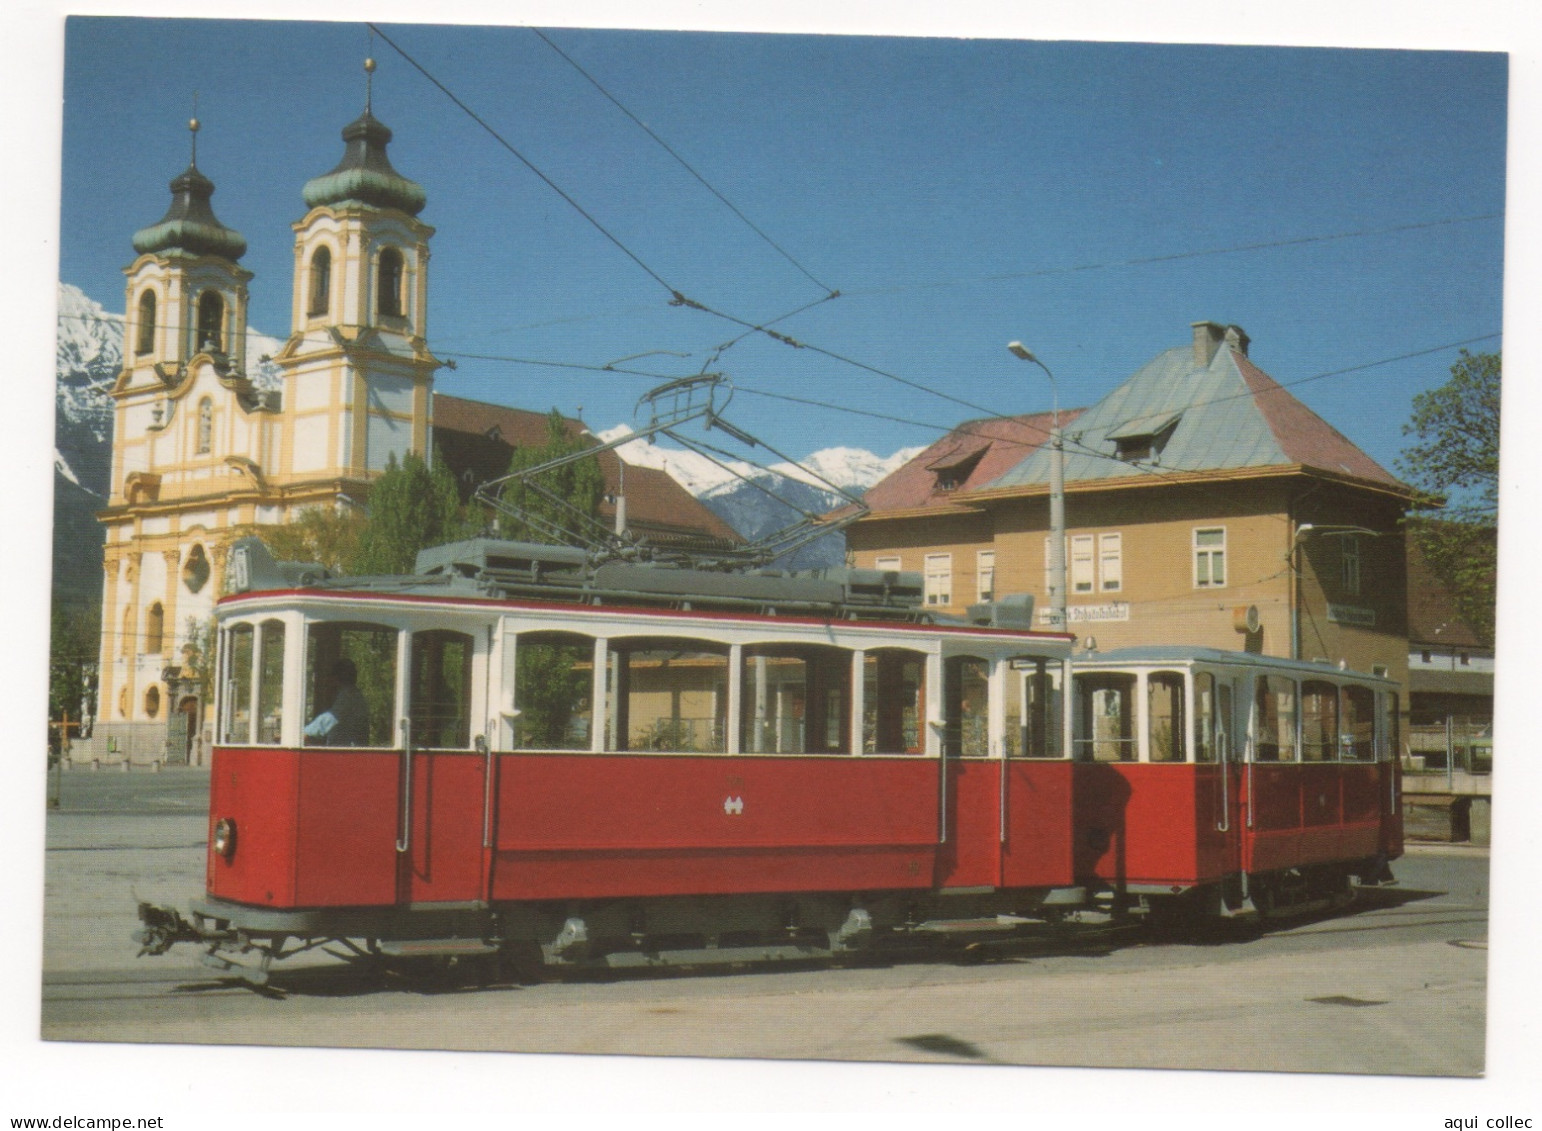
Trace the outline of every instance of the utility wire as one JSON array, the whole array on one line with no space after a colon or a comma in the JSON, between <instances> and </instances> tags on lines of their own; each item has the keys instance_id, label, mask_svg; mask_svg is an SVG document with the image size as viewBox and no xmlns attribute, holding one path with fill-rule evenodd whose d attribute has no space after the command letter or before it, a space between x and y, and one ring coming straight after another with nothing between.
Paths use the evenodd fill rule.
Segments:
<instances>
[{"instance_id":1,"label":"utility wire","mask_svg":"<svg viewBox=\"0 0 1542 1131\"><path fill-rule=\"evenodd\" d=\"M1504 213L1485 213L1475 215L1357 230L1334 234L1305 236L1192 251L1098 262L970 278L946 280L889 287L847 289L844 294L851 297L875 296L987 283L1012 281L1134 266L1140 266L1220 255L1322 243L1500 219Z\"/></svg>"},{"instance_id":2,"label":"utility wire","mask_svg":"<svg viewBox=\"0 0 1542 1131\"><path fill-rule=\"evenodd\" d=\"M541 29L533 27L529 29L569 64L627 117L651 138L746 225L812 282L826 292L829 298L837 297L840 292L822 282L750 219L710 183L670 145L622 103L591 74L556 44Z\"/></svg>"},{"instance_id":3,"label":"utility wire","mask_svg":"<svg viewBox=\"0 0 1542 1131\"><path fill-rule=\"evenodd\" d=\"M640 268L675 298L682 297L678 291L586 210L571 196L509 142L494 128L452 92L438 79L373 23L366 25L468 116L479 125L503 148L513 155Z\"/></svg>"}]
</instances>

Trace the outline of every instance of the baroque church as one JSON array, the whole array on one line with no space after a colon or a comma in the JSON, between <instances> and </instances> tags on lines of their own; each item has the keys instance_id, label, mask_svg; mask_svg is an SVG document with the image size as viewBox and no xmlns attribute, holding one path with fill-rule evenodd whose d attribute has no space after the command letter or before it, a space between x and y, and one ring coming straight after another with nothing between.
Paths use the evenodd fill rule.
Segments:
<instances>
[{"instance_id":1,"label":"baroque church","mask_svg":"<svg viewBox=\"0 0 1542 1131\"><path fill-rule=\"evenodd\" d=\"M102 628L95 731L71 757L116 762L199 761L204 720L196 668L202 662L200 637L224 585L229 546L256 527L287 522L305 508L363 505L372 479L408 454L446 460L466 496L481 482L505 471L513 448L546 441L546 414L434 394L437 360L426 342L431 227L418 219L428 200L421 185L395 171L386 153L392 131L366 111L342 130L345 151L337 167L303 185L304 216L295 223L290 337L273 358L282 376L279 389L262 389L249 378L245 351L249 273L239 265L247 241L216 217L210 202L216 187L196 166L197 119L192 120L193 161L170 185L172 203L162 220L135 233L127 275L124 366L113 387L114 433L110 499L99 517L105 528ZM608 451L600 461L607 482L605 512L623 511L628 528L658 541L721 545L739 540L733 530L659 470L624 466ZM566 420L570 433L582 434L581 422Z\"/></svg>"}]
</instances>

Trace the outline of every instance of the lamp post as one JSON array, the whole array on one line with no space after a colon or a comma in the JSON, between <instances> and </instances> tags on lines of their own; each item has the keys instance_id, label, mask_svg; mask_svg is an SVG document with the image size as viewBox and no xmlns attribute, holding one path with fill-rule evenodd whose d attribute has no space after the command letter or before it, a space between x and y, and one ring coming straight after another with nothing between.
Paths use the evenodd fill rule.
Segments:
<instances>
[{"instance_id":1,"label":"lamp post","mask_svg":"<svg viewBox=\"0 0 1542 1131\"><path fill-rule=\"evenodd\" d=\"M1050 599L1053 621L1052 626L1060 631L1067 631L1066 530L1064 504L1064 453L1058 405L1058 385L1051 370L1018 340L1008 343L1008 350L1019 359L1038 365L1047 375L1051 383L1053 409L1051 438L1050 505Z\"/></svg>"}]
</instances>

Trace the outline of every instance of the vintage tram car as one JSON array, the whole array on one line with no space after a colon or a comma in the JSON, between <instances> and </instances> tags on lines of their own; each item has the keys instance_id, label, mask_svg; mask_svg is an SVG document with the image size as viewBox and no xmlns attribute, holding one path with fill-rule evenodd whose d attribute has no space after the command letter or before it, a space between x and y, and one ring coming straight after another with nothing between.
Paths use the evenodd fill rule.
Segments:
<instances>
[{"instance_id":1,"label":"vintage tram car","mask_svg":"<svg viewBox=\"0 0 1542 1131\"><path fill-rule=\"evenodd\" d=\"M141 953L161 953L183 938L204 944L208 963L262 982L273 959L323 945L360 957L489 955L542 965L700 963L834 955L967 922L1011 929L1136 910L1221 912L1340 894L1353 874L1372 881L1400 851L1392 685L1329 667L1187 648L1071 657L1071 636L1033 631L1031 599L1002 599L955 620L927 614L916 576L867 570L735 573L592 559L581 550L479 539L423 552L413 576L340 580L272 560L254 538L232 549L233 594L220 602L206 891L187 920L174 910L142 905Z\"/></svg>"}]
</instances>

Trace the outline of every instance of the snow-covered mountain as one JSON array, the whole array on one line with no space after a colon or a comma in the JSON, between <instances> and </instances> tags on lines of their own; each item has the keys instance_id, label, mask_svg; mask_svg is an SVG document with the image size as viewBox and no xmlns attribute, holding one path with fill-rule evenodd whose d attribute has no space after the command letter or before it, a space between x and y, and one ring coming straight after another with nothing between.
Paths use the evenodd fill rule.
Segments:
<instances>
[{"instance_id":1,"label":"snow-covered mountain","mask_svg":"<svg viewBox=\"0 0 1542 1131\"><path fill-rule=\"evenodd\" d=\"M747 462L723 461L722 465L698 453L662 447L645 440L635 440L616 449L620 457L632 465L662 469L742 535L753 540L796 522L804 514L822 514L847 501L827 486L831 484L857 496L918 453L920 448L905 448L885 458L863 449L840 446L814 452L800 466L782 462L763 469ZM806 548L784 565L798 569L839 564L844 558L844 540L835 535ZM605 442L632 432L624 423L597 435Z\"/></svg>"}]
</instances>

